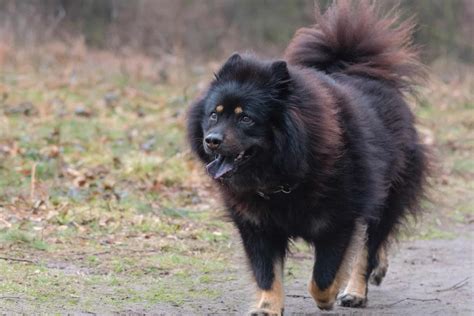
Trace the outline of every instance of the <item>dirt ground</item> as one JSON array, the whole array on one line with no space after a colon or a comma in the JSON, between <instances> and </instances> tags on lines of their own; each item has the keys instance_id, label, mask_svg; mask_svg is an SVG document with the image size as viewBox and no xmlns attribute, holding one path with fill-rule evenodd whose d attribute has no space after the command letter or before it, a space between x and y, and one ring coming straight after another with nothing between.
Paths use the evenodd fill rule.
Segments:
<instances>
[{"instance_id":1,"label":"dirt ground","mask_svg":"<svg viewBox=\"0 0 474 316\"><path fill-rule=\"evenodd\" d=\"M306 282L312 264L309 257L295 257L288 259L293 263L302 267L296 275L292 275L286 286L286 302L285 315L444 315L474 315L473 288L473 278L474 274L473 257L473 241L459 238L454 240L437 240L404 242L398 245L391 257L389 271L381 286L369 286L369 303L365 309L353 309L336 306L334 310L327 312L320 312L306 290ZM212 302L194 304L190 302L184 306L178 307L158 305L149 310L140 310L137 306L121 311L126 314L130 313L137 314L143 313L185 315L243 315L248 309L248 303L246 299L252 297L252 290L249 286L248 278L243 277L232 282L216 285L226 289L225 294Z\"/></svg>"},{"instance_id":2,"label":"dirt ground","mask_svg":"<svg viewBox=\"0 0 474 316\"><path fill-rule=\"evenodd\" d=\"M327 312L320 312L306 290L306 283L312 262L309 254L296 254L289 258L286 274L286 304L285 315L453 315L474 315L473 297L474 293L473 279L474 273L473 257L474 253L474 246L471 239L458 238L453 240L419 240L402 242L392 249L389 271L381 287L369 286L369 303L365 309L353 309L336 306L334 310ZM218 288L223 294L211 300L188 300L179 305L162 304L146 305L141 302L130 304L121 310L105 306L93 306L87 310L48 306L44 308L34 302L17 300L13 297L0 296L0 299L9 307L0 307L0 311L5 314L16 313L53 313L84 315L104 315L108 314L139 315L245 315L253 296L251 284L245 267L241 265L232 271L233 277L231 281L207 285ZM64 269L64 273L71 273L70 268ZM235 263L242 262L241 258L236 258Z\"/></svg>"}]
</instances>

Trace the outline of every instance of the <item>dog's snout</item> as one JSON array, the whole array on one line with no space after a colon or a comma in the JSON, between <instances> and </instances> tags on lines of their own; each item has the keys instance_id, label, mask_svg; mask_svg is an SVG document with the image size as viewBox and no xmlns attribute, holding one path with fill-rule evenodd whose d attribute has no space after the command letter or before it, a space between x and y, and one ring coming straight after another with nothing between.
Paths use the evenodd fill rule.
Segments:
<instances>
[{"instance_id":1,"label":"dog's snout","mask_svg":"<svg viewBox=\"0 0 474 316\"><path fill-rule=\"evenodd\" d=\"M205 142L209 149L214 150L218 148L222 142L223 140L223 136L222 134L213 132L213 133L208 134L205 138Z\"/></svg>"}]
</instances>

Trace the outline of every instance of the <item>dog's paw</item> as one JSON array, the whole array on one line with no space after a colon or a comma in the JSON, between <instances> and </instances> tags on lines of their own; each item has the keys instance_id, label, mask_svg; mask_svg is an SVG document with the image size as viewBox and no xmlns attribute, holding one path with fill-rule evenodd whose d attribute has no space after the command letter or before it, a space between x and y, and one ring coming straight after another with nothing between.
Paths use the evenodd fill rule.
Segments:
<instances>
[{"instance_id":1,"label":"dog's paw","mask_svg":"<svg viewBox=\"0 0 474 316\"><path fill-rule=\"evenodd\" d=\"M332 310L334 306L334 300L328 302L322 301L318 301L316 302L319 309L327 311L330 310Z\"/></svg>"},{"instance_id":2,"label":"dog's paw","mask_svg":"<svg viewBox=\"0 0 474 316\"><path fill-rule=\"evenodd\" d=\"M283 310L282 310L279 312L275 311L265 308L258 308L253 310L252 310L247 314L250 316L282 316L283 314Z\"/></svg>"},{"instance_id":3,"label":"dog's paw","mask_svg":"<svg viewBox=\"0 0 474 316\"><path fill-rule=\"evenodd\" d=\"M385 266L378 266L377 268L373 270L369 278L369 280L370 284L378 286L381 284L385 276L387 271L387 267Z\"/></svg>"},{"instance_id":4,"label":"dog's paw","mask_svg":"<svg viewBox=\"0 0 474 316\"><path fill-rule=\"evenodd\" d=\"M387 272L389 265L387 256L386 251L383 247L379 250L378 259L378 263L376 267L375 267L370 275L369 280L370 284L378 286L381 284Z\"/></svg>"},{"instance_id":5,"label":"dog's paw","mask_svg":"<svg viewBox=\"0 0 474 316\"><path fill-rule=\"evenodd\" d=\"M365 307L367 303L367 298L365 297L360 297L350 294L343 294L338 300L338 305L345 307L351 307L356 308Z\"/></svg>"},{"instance_id":6,"label":"dog's paw","mask_svg":"<svg viewBox=\"0 0 474 316\"><path fill-rule=\"evenodd\" d=\"M375 274L371 274L369 280L370 284L377 286L378 286L382 283L384 276L385 275Z\"/></svg>"}]
</instances>

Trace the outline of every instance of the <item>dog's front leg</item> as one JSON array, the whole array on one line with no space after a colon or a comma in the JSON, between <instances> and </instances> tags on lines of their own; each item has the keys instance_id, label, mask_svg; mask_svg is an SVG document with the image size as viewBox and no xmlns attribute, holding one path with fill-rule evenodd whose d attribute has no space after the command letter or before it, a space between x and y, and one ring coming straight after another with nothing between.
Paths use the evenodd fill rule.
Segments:
<instances>
[{"instance_id":1,"label":"dog's front leg","mask_svg":"<svg viewBox=\"0 0 474 316\"><path fill-rule=\"evenodd\" d=\"M288 240L287 238L270 231L247 224L238 225L245 250L257 287L257 301L253 309L251 310L250 315L282 315L284 307L283 270L284 261Z\"/></svg>"},{"instance_id":2,"label":"dog's front leg","mask_svg":"<svg viewBox=\"0 0 474 316\"><path fill-rule=\"evenodd\" d=\"M340 231L338 235L332 235L315 242L316 252L316 261L313 269L313 273L309 285L309 291L315 300L319 308L325 310L332 309L341 286L346 283L349 276L350 270L358 253L362 255L365 253L364 247L366 232L366 225L360 221L357 221L352 228L348 228ZM364 267L362 263L355 262L355 274ZM351 289L356 286L351 286Z\"/></svg>"}]
</instances>

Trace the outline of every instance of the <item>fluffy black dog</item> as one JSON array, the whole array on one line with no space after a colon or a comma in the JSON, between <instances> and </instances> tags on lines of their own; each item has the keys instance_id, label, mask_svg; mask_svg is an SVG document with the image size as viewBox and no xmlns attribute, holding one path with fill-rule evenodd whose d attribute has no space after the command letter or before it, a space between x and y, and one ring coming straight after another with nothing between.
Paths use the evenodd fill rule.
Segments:
<instances>
[{"instance_id":1,"label":"fluffy black dog","mask_svg":"<svg viewBox=\"0 0 474 316\"><path fill-rule=\"evenodd\" d=\"M398 21L396 16L380 17L375 6L365 1L357 2L340 1L334 4L322 15L318 13L315 27L300 29L287 49L284 60L263 61L251 56L234 54L223 65L205 93L191 105L188 120L188 139L194 152L207 167L208 172L218 185L230 215L240 233L259 294L254 313L282 314L284 295L282 281L284 259L291 239L301 238L314 245L316 258L308 290L322 310L332 308L341 287L346 286L338 299L342 306L358 307L366 305L368 280L379 285L387 269L386 246L405 215L416 213L427 173L427 158L414 126L414 118L403 97L425 75L411 42L412 23Z\"/></svg>"}]
</instances>

